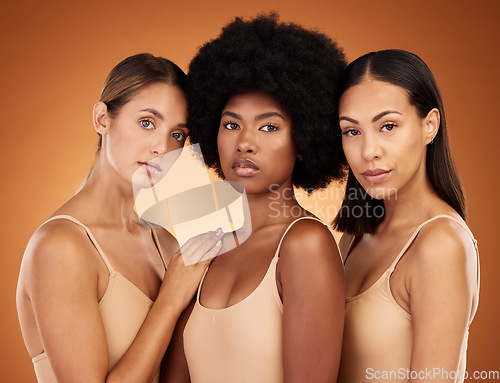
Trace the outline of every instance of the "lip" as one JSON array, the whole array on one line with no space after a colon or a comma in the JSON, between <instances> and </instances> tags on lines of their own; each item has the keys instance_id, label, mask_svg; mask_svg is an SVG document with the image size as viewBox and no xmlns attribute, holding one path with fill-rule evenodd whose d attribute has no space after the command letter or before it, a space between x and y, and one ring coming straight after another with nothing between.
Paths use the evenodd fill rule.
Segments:
<instances>
[{"instance_id":1,"label":"lip","mask_svg":"<svg viewBox=\"0 0 500 383\"><path fill-rule=\"evenodd\" d=\"M258 172L260 171L259 167L252 161L248 159L238 159L232 164L232 168L233 170L238 176L243 177L248 177L252 176Z\"/></svg>"},{"instance_id":2,"label":"lip","mask_svg":"<svg viewBox=\"0 0 500 383\"><path fill-rule=\"evenodd\" d=\"M376 168L378 169L369 169L361 173L362 176L371 184L375 184L383 182L389 175L391 171L392 170L386 170Z\"/></svg>"},{"instance_id":3,"label":"lip","mask_svg":"<svg viewBox=\"0 0 500 383\"><path fill-rule=\"evenodd\" d=\"M137 162L142 166L144 166L149 173L156 174L161 172L161 167L159 164L151 162Z\"/></svg>"}]
</instances>

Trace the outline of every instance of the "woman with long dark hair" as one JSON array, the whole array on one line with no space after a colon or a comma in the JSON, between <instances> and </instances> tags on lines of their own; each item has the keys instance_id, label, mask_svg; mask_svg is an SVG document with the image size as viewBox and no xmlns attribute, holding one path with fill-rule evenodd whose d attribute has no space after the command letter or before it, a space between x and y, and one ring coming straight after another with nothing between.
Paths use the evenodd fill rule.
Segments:
<instances>
[{"instance_id":1,"label":"woman with long dark hair","mask_svg":"<svg viewBox=\"0 0 500 383\"><path fill-rule=\"evenodd\" d=\"M346 314L339 382L353 383L377 380L396 382L462 382L465 371L466 353L469 326L477 309L479 288L479 267L476 241L464 221L466 217L464 196L450 151L444 110L438 86L429 68L417 55L401 50L386 50L367 54L352 62L344 72L340 87L339 118L344 152L350 167L344 201L334 223L336 229L345 233L341 241L346 277Z\"/></svg>"},{"instance_id":2,"label":"woman with long dark hair","mask_svg":"<svg viewBox=\"0 0 500 383\"><path fill-rule=\"evenodd\" d=\"M186 79L182 70L167 59L146 54L139 54L127 58L118 64L107 77L99 101L93 108L93 124L99 135L99 148L95 164L84 186L33 234L23 258L17 293L17 304L21 328L27 349L33 360L37 380L42 383L69 382L158 382L159 367L179 315L191 300L208 261L185 266L183 258L211 258L220 251L222 230L207 233L189 240L182 248L182 255L176 239L165 230L153 228L141 222L134 208L134 189L148 187L162 174L167 172L172 160L165 161L165 156L175 156L183 146L188 133L186 125L187 104L184 92Z\"/></svg>"}]
</instances>

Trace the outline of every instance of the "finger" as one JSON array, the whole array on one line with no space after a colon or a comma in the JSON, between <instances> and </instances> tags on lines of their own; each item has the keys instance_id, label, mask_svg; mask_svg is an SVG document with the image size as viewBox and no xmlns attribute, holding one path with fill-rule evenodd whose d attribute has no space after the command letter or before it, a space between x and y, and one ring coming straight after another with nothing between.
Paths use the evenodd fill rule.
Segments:
<instances>
[{"instance_id":1,"label":"finger","mask_svg":"<svg viewBox=\"0 0 500 383\"><path fill-rule=\"evenodd\" d=\"M190 265L197 264L201 261L205 259L212 259L219 253L223 243L221 239L218 239L216 243L212 243L211 246L205 246L198 248L198 250L188 256L183 255L183 258L186 265Z\"/></svg>"},{"instance_id":2,"label":"finger","mask_svg":"<svg viewBox=\"0 0 500 383\"><path fill-rule=\"evenodd\" d=\"M211 262L215 257L219 255L222 248L223 242L223 240L218 241L214 247L213 247L208 251L199 259L198 264L202 264L208 261Z\"/></svg>"},{"instance_id":3,"label":"finger","mask_svg":"<svg viewBox=\"0 0 500 383\"><path fill-rule=\"evenodd\" d=\"M209 236L203 241L198 243L198 247L194 247L189 250L191 252L190 256L194 258L198 262L203 256L206 253L215 246L222 240L223 233L219 232L216 232L215 236Z\"/></svg>"},{"instance_id":4,"label":"finger","mask_svg":"<svg viewBox=\"0 0 500 383\"><path fill-rule=\"evenodd\" d=\"M191 251L192 252L196 251L197 247L199 246L207 241L207 239L212 238L216 239L216 236L221 236L223 233L221 226L215 230L200 234L196 236L189 239L181 248L181 252L186 253Z\"/></svg>"},{"instance_id":5,"label":"finger","mask_svg":"<svg viewBox=\"0 0 500 383\"><path fill-rule=\"evenodd\" d=\"M182 253L185 253L194 246L196 247L200 241L203 241L206 236L215 233L215 231L207 231L209 232L199 234L189 239L182 245L180 249Z\"/></svg>"},{"instance_id":6,"label":"finger","mask_svg":"<svg viewBox=\"0 0 500 383\"><path fill-rule=\"evenodd\" d=\"M202 239L198 240L190 246L188 250L181 253L186 263L188 259L190 264L198 262L203 256L206 253L216 245L222 238L224 234L220 228L212 233L208 234Z\"/></svg>"}]
</instances>

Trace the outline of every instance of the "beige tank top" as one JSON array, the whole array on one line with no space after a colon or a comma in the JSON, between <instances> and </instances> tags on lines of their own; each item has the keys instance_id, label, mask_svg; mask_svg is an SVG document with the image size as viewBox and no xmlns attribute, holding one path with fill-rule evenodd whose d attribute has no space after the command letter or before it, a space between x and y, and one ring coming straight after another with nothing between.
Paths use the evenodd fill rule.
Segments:
<instances>
[{"instance_id":1,"label":"beige tank top","mask_svg":"<svg viewBox=\"0 0 500 383\"><path fill-rule=\"evenodd\" d=\"M477 243L468 227L450 215L438 215L424 222L418 227L389 267L374 284L360 294L355 296L346 298L346 307L342 353L339 374L338 383L354 383L379 381L390 382L408 382L406 371L410 369L412 342L412 318L395 300L390 289L390 278L397 264L412 243L423 226L439 218L447 218L456 222L470 234L475 246L477 258L477 294L469 325L477 309L479 290L479 259ZM458 371L463 374L466 368L466 357L468 330L464 339ZM457 383L463 382L463 376L457 375ZM346 254L348 255L352 245L352 241Z\"/></svg>"},{"instance_id":2,"label":"beige tank top","mask_svg":"<svg viewBox=\"0 0 500 383\"><path fill-rule=\"evenodd\" d=\"M192 383L279 383L283 381L282 335L283 307L276 283L276 267L283 238L295 222L304 219L316 219L311 217L301 217L290 224L281 238L274 256L264 277L255 290L243 300L229 307L222 309L210 309L200 305L200 294L205 275L200 283L194 308L184 329L184 349Z\"/></svg>"},{"instance_id":3,"label":"beige tank top","mask_svg":"<svg viewBox=\"0 0 500 383\"><path fill-rule=\"evenodd\" d=\"M89 238L101 256L109 271L109 281L105 293L99 303L99 307L107 339L110 365L108 369L112 369L125 353L133 341L153 305L153 301L136 286L114 269L90 231L87 227L73 217L65 215L51 217L47 222L57 219L67 219L77 224L85 229ZM58 383L52 370L47 353L43 352L32 359L38 383ZM156 233L152 230L154 241L166 269L166 265ZM159 382L159 369L153 381L155 383Z\"/></svg>"}]
</instances>

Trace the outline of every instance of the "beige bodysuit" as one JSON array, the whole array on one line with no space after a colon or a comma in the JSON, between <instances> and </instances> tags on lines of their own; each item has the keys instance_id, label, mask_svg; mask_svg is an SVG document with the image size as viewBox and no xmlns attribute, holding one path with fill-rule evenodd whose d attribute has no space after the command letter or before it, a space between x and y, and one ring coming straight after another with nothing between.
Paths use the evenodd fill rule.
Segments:
<instances>
[{"instance_id":1,"label":"beige bodysuit","mask_svg":"<svg viewBox=\"0 0 500 383\"><path fill-rule=\"evenodd\" d=\"M477 248L477 243L468 227L450 215L438 215L424 222L418 227L389 267L374 284L360 294L346 298L346 308L342 352L338 383L385 382L408 382L406 371L410 369L413 330L411 316L397 303L392 294L390 286L390 278L396 266L416 237L423 226L439 218L446 218L455 221L469 233L476 249L477 262L477 290L469 326L477 308L479 289L479 260ZM461 356L458 371L465 372L468 329L462 345ZM464 382L458 375L457 383ZM346 254L348 255L352 245L352 241Z\"/></svg>"},{"instance_id":2,"label":"beige bodysuit","mask_svg":"<svg viewBox=\"0 0 500 383\"><path fill-rule=\"evenodd\" d=\"M99 307L107 339L110 365L109 369L113 368L125 353L133 341L153 305L153 301L148 297L136 286L115 270L88 228L73 217L65 215L51 217L47 222L57 219L67 219L77 224L85 229L89 238L101 256L109 271L109 281L105 293L99 303ZM32 359L38 383L58 383L50 365L50 356L43 352ZM166 269L166 265L156 233L152 230L154 240ZM159 381L159 369L153 381L155 383Z\"/></svg>"},{"instance_id":3,"label":"beige bodysuit","mask_svg":"<svg viewBox=\"0 0 500 383\"><path fill-rule=\"evenodd\" d=\"M205 275L200 284L194 308L186 325L183 336L185 354L192 383L279 383L283 381L282 334L283 320L283 307L276 283L276 268L282 241L288 231L294 223L302 219L315 219L310 217L303 217L291 222L280 240L274 256L264 277L255 290L243 300L229 307L222 309L211 309L200 305L200 293Z\"/></svg>"}]
</instances>

